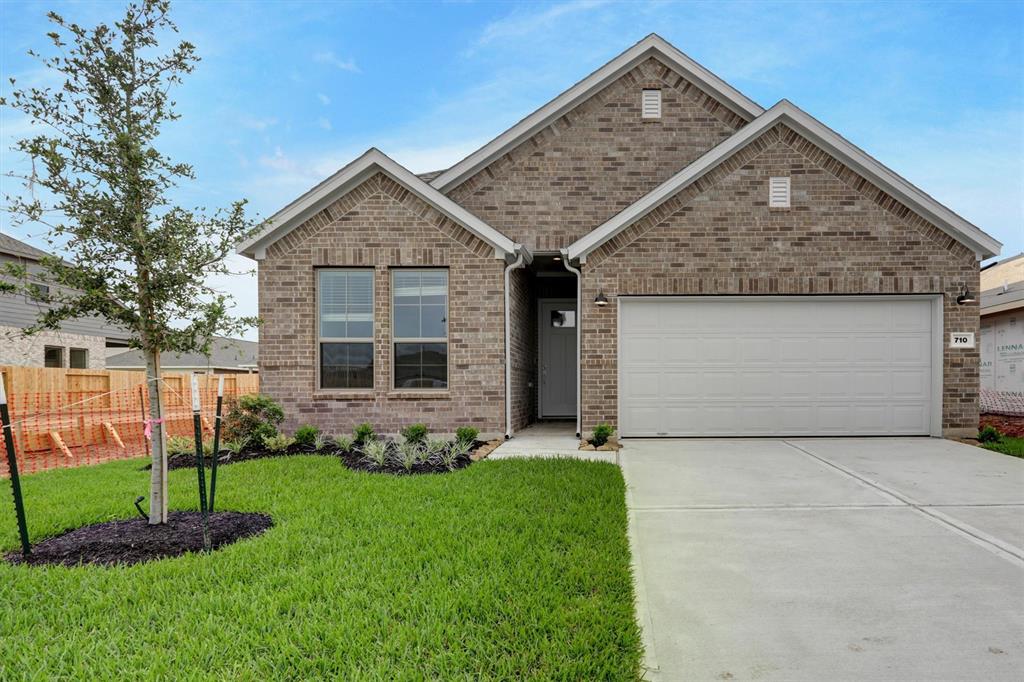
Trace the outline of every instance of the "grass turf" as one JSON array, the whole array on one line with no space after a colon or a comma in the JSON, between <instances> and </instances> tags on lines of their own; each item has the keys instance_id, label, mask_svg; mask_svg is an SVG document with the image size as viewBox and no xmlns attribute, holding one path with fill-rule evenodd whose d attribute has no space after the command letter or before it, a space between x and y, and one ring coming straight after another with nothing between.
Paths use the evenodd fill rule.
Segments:
<instances>
[{"instance_id":1,"label":"grass turf","mask_svg":"<svg viewBox=\"0 0 1024 682\"><path fill-rule=\"evenodd\" d=\"M447 475L398 477L348 471L334 458L299 456L242 463L218 469L218 509L268 512L277 524L263 535L228 546L208 556L192 555L129 567L26 567L0 562L0 666L4 679L446 679L637 679L642 645L634 618L623 479L611 464L558 460L516 460L484 463ZM81 525L131 516L134 497L148 489L148 472L139 471L140 460L43 473L23 478L32 541ZM197 508L195 471L170 472L171 508ZM0 547L11 551L18 546L9 481L0 481Z\"/></svg>"},{"instance_id":2,"label":"grass turf","mask_svg":"<svg viewBox=\"0 0 1024 682\"><path fill-rule=\"evenodd\" d=\"M1009 436L1001 436L998 441L979 444L984 448L1012 456L1024 458L1024 438L1013 437Z\"/></svg>"}]
</instances>

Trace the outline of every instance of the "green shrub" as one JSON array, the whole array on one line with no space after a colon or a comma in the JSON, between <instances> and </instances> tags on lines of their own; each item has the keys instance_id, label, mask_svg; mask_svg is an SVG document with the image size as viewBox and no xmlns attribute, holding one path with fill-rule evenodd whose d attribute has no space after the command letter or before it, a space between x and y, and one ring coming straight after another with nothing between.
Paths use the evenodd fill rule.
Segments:
<instances>
[{"instance_id":1,"label":"green shrub","mask_svg":"<svg viewBox=\"0 0 1024 682\"><path fill-rule=\"evenodd\" d=\"M244 448L246 444L244 441L227 441L222 443L221 444L221 449L229 451L233 457L239 455Z\"/></svg>"},{"instance_id":2,"label":"green shrub","mask_svg":"<svg viewBox=\"0 0 1024 682\"><path fill-rule=\"evenodd\" d=\"M459 442L472 444L477 438L479 434L479 430L473 427L467 426L459 427L456 431L456 440Z\"/></svg>"},{"instance_id":3,"label":"green shrub","mask_svg":"<svg viewBox=\"0 0 1024 682\"><path fill-rule=\"evenodd\" d=\"M336 446L341 452L348 452L352 450L354 441L352 437L342 434L334 435L333 439Z\"/></svg>"},{"instance_id":4,"label":"green shrub","mask_svg":"<svg viewBox=\"0 0 1024 682\"><path fill-rule=\"evenodd\" d=\"M313 444L313 448L315 452L323 452L328 446L329 441L329 437L325 434L321 433L317 433L314 439Z\"/></svg>"},{"instance_id":5,"label":"green shrub","mask_svg":"<svg viewBox=\"0 0 1024 682\"><path fill-rule=\"evenodd\" d=\"M425 454L419 442L407 440L397 446L394 455L395 460L398 465L407 472L411 472L414 466L423 459Z\"/></svg>"},{"instance_id":6,"label":"green shrub","mask_svg":"<svg viewBox=\"0 0 1024 682\"><path fill-rule=\"evenodd\" d=\"M600 423L594 427L591 442L593 445L599 447L607 443L608 440L613 433L613 429L608 423Z\"/></svg>"},{"instance_id":7,"label":"green shrub","mask_svg":"<svg viewBox=\"0 0 1024 682\"><path fill-rule=\"evenodd\" d=\"M990 425L985 425L979 430L978 437L978 441L982 443L993 443L999 441L1002 434L994 427Z\"/></svg>"},{"instance_id":8,"label":"green shrub","mask_svg":"<svg viewBox=\"0 0 1024 682\"><path fill-rule=\"evenodd\" d=\"M169 436L166 441L167 455L191 454L195 454L195 445L194 438L183 436Z\"/></svg>"},{"instance_id":9,"label":"green shrub","mask_svg":"<svg viewBox=\"0 0 1024 682\"><path fill-rule=\"evenodd\" d=\"M272 452L278 453L285 452L289 447L295 443L295 439L284 434L278 434L264 440L265 446Z\"/></svg>"},{"instance_id":10,"label":"green shrub","mask_svg":"<svg viewBox=\"0 0 1024 682\"><path fill-rule=\"evenodd\" d=\"M363 423L355 426L353 433L355 442L359 444L367 443L376 439L376 434L373 427L370 423Z\"/></svg>"},{"instance_id":11,"label":"green shrub","mask_svg":"<svg viewBox=\"0 0 1024 682\"><path fill-rule=\"evenodd\" d=\"M415 443L423 443L426 439L429 432L428 428L423 423L417 423L406 427L401 430L401 435L406 442Z\"/></svg>"},{"instance_id":12,"label":"green shrub","mask_svg":"<svg viewBox=\"0 0 1024 682\"><path fill-rule=\"evenodd\" d=\"M320 430L314 426L306 424L299 427L294 434L294 442L303 446L313 446L316 438L320 434Z\"/></svg>"},{"instance_id":13,"label":"green shrub","mask_svg":"<svg viewBox=\"0 0 1024 682\"><path fill-rule=\"evenodd\" d=\"M239 397L230 408L224 420L224 439L228 441L245 441L255 443L263 443L267 439L277 435L279 426L284 418L283 410L273 399L264 395L252 394Z\"/></svg>"}]
</instances>

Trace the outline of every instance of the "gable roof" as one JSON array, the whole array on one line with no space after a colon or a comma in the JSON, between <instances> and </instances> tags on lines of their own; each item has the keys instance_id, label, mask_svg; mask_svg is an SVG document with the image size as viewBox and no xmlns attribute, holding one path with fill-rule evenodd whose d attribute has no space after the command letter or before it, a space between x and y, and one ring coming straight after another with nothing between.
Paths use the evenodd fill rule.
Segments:
<instances>
[{"instance_id":1,"label":"gable roof","mask_svg":"<svg viewBox=\"0 0 1024 682\"><path fill-rule=\"evenodd\" d=\"M764 109L657 35L652 33L515 125L432 180L431 185L441 191L449 189L466 179L533 135L651 56L655 56L744 119L749 120L762 114Z\"/></svg>"},{"instance_id":2,"label":"gable roof","mask_svg":"<svg viewBox=\"0 0 1024 682\"><path fill-rule=\"evenodd\" d=\"M209 357L199 353L184 353L162 352L160 360L161 367L165 369L256 369L258 359L258 342L222 337L216 337L212 342ZM142 351L135 349L107 357L106 362L107 368L128 369L145 368L146 364Z\"/></svg>"},{"instance_id":3,"label":"gable roof","mask_svg":"<svg viewBox=\"0 0 1024 682\"><path fill-rule=\"evenodd\" d=\"M48 253L28 244L6 234L0 233L0 254L12 255L16 257L34 261L38 261L47 256Z\"/></svg>"},{"instance_id":4,"label":"gable roof","mask_svg":"<svg viewBox=\"0 0 1024 682\"><path fill-rule=\"evenodd\" d=\"M563 253L571 260L585 257L620 232L642 218L665 201L704 175L778 123L784 123L838 159L954 238L972 249L980 260L998 254L1001 243L947 208L811 116L786 100L781 101L621 212L565 249Z\"/></svg>"},{"instance_id":5,"label":"gable roof","mask_svg":"<svg viewBox=\"0 0 1024 682\"><path fill-rule=\"evenodd\" d=\"M269 218L265 228L237 246L237 253L259 260L263 258L266 248L353 189L377 172L383 173L494 248L496 258L513 254L517 247L511 240L447 197L376 148L372 148Z\"/></svg>"}]
</instances>

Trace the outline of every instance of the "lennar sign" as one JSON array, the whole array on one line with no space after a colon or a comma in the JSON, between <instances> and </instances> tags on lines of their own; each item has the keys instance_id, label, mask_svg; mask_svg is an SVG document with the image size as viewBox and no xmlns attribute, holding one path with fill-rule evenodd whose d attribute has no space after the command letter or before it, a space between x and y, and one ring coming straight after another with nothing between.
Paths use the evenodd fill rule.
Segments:
<instances>
[{"instance_id":1,"label":"lennar sign","mask_svg":"<svg viewBox=\"0 0 1024 682\"><path fill-rule=\"evenodd\" d=\"M1024 324L1019 313L998 316L993 319L982 320L980 340L981 354L979 372L982 387L1001 391L1024 392Z\"/></svg>"}]
</instances>

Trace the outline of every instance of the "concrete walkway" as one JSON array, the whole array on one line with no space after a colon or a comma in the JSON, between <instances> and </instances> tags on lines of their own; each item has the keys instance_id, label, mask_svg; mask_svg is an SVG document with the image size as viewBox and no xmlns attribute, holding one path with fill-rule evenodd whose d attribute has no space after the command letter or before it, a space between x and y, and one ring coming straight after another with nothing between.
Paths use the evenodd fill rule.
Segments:
<instances>
[{"instance_id":1,"label":"concrete walkway","mask_svg":"<svg viewBox=\"0 0 1024 682\"><path fill-rule=\"evenodd\" d=\"M489 455L489 459L503 459L517 457L561 457L616 463L616 452L579 451L579 440L575 435L575 422L538 422L514 434L513 438L501 445Z\"/></svg>"},{"instance_id":2,"label":"concrete walkway","mask_svg":"<svg viewBox=\"0 0 1024 682\"><path fill-rule=\"evenodd\" d=\"M640 616L647 645L648 680L1021 680L1024 659L1024 461L945 440L900 439L730 440L628 440L619 460L627 481Z\"/></svg>"}]
</instances>

